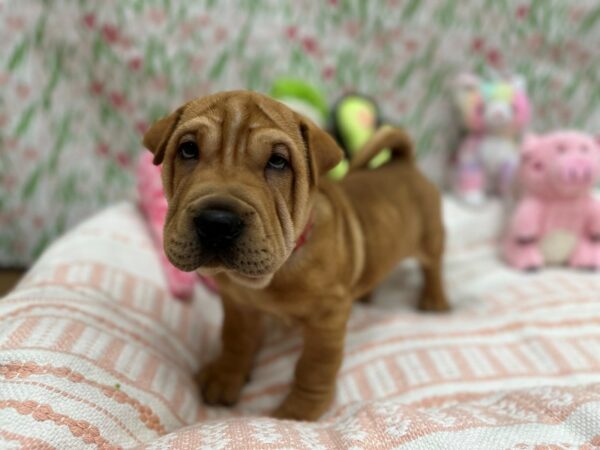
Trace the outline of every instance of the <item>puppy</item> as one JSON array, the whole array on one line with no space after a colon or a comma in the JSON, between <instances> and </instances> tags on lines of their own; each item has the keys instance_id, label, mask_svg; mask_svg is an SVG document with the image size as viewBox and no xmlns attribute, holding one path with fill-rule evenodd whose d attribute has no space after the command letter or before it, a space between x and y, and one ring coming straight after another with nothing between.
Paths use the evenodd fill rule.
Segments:
<instances>
[{"instance_id":1,"label":"puppy","mask_svg":"<svg viewBox=\"0 0 600 450\"><path fill-rule=\"evenodd\" d=\"M254 92L231 91L192 100L153 125L144 137L144 145L153 152L155 164L163 164L163 183L169 206L164 233L164 251L177 268L215 277L221 293L224 312L221 354L197 376L205 403L233 405L249 376L261 339L262 314L268 313L301 327L304 343L288 396L274 412L274 417L314 421L325 412L334 398L336 376L342 362L346 325L353 301L370 293L403 258L416 257L420 262L425 280L418 306L426 310L448 309L441 278L441 259L445 241L438 190L417 170L409 138L400 129L386 128L378 132L352 164L351 173L342 181L334 184L322 176L339 162L343 153L330 136L309 120L274 100ZM383 147L392 148L393 159L375 170L365 169L370 159Z\"/></svg>"}]
</instances>

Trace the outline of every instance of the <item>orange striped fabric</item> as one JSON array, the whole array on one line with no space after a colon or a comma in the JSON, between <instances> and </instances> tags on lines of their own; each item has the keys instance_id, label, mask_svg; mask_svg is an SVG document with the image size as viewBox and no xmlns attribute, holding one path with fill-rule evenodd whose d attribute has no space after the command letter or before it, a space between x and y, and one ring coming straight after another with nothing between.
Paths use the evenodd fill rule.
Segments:
<instances>
[{"instance_id":1,"label":"orange striped fabric","mask_svg":"<svg viewBox=\"0 0 600 450\"><path fill-rule=\"evenodd\" d=\"M413 308L420 280L415 265L405 262L378 291L373 305L356 305L349 324L345 360L338 379L337 397L329 413L318 423L279 422L264 416L285 396L301 346L299 333L278 325L270 329L249 384L244 389L240 403L232 409L206 407L200 402L192 374L216 353L221 315L219 300L198 286L194 302L187 304L169 298L158 260L143 222L132 204L119 204L90 219L52 245L12 293L0 301L0 448L142 448L165 449L265 448L542 449L591 449L600 447L600 275L553 269L534 275L515 273L498 262L494 241L501 218L498 204L477 212L464 211L449 200L445 203L449 241L445 268L453 309L449 315L423 314Z\"/></svg>"}]
</instances>

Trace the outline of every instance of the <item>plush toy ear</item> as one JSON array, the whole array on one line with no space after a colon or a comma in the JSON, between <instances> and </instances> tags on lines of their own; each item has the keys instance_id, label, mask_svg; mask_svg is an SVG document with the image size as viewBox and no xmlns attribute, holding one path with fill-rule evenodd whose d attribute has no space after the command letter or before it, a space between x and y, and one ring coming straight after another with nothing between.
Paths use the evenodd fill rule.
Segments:
<instances>
[{"instance_id":1,"label":"plush toy ear","mask_svg":"<svg viewBox=\"0 0 600 450\"><path fill-rule=\"evenodd\" d=\"M462 109L464 106L466 100L472 92L477 91L480 87L481 83L481 79L477 75L470 73L461 73L457 77L452 84L452 93L455 103Z\"/></svg>"},{"instance_id":2,"label":"plush toy ear","mask_svg":"<svg viewBox=\"0 0 600 450\"><path fill-rule=\"evenodd\" d=\"M453 84L455 88L461 91L477 89L481 83L481 79L476 75L472 73L466 72L458 75L456 79Z\"/></svg>"},{"instance_id":3,"label":"plush toy ear","mask_svg":"<svg viewBox=\"0 0 600 450\"><path fill-rule=\"evenodd\" d=\"M533 133L529 133L524 136L521 147L521 152L524 153L528 153L530 152L538 145L541 138L539 135Z\"/></svg>"},{"instance_id":4,"label":"plush toy ear","mask_svg":"<svg viewBox=\"0 0 600 450\"><path fill-rule=\"evenodd\" d=\"M161 164L163 160L167 144L171 135L175 129L178 123L182 113L185 108L185 104L169 115L157 121L148 129L143 138L143 145L154 154L153 164L157 165Z\"/></svg>"},{"instance_id":5,"label":"plush toy ear","mask_svg":"<svg viewBox=\"0 0 600 450\"><path fill-rule=\"evenodd\" d=\"M308 167L311 184L316 184L318 176L323 175L337 165L343 159L343 152L333 138L326 132L309 119L302 116L299 120L299 129L307 154Z\"/></svg>"},{"instance_id":6,"label":"plush toy ear","mask_svg":"<svg viewBox=\"0 0 600 450\"><path fill-rule=\"evenodd\" d=\"M520 75L514 75L511 80L511 83L514 88L525 93L527 90L526 81L524 77Z\"/></svg>"}]
</instances>

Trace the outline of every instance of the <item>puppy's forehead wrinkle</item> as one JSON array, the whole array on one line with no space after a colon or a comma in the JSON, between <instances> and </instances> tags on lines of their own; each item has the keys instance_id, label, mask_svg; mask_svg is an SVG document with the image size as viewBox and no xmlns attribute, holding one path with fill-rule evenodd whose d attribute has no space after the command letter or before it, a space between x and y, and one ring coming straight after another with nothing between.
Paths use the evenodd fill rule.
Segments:
<instances>
[{"instance_id":1,"label":"puppy's forehead wrinkle","mask_svg":"<svg viewBox=\"0 0 600 450\"><path fill-rule=\"evenodd\" d=\"M247 124L247 129L272 126L279 128L287 132L293 132L295 128L295 115L286 109L280 102L259 94L246 92L239 96L240 92L230 91L205 97L188 102L182 114L182 123L198 117L205 117L216 123L227 126L227 122L248 122L249 117L255 120Z\"/></svg>"},{"instance_id":2,"label":"puppy's forehead wrinkle","mask_svg":"<svg viewBox=\"0 0 600 450\"><path fill-rule=\"evenodd\" d=\"M212 116L211 112L214 111L214 107L217 100L211 102L195 101L190 102L187 104L185 109L182 113L182 122L201 116L211 117Z\"/></svg>"},{"instance_id":3,"label":"puppy's forehead wrinkle","mask_svg":"<svg viewBox=\"0 0 600 450\"><path fill-rule=\"evenodd\" d=\"M221 137L221 154L222 160L226 163L232 163L235 156L235 150L238 145L238 141L242 138L245 115L244 100L238 97L233 97L226 101L226 107L224 111L223 123Z\"/></svg>"},{"instance_id":4,"label":"puppy's forehead wrinkle","mask_svg":"<svg viewBox=\"0 0 600 450\"><path fill-rule=\"evenodd\" d=\"M262 129L279 129L294 139L296 132L299 138L299 131L295 125L296 121L295 116L282 105L271 99L255 94L248 94L241 96L226 92L187 103L178 131L180 136L184 128L190 129L202 123L206 125L211 124L219 130L218 134L220 141L218 145L220 149L218 156L222 163L230 166L237 159L244 157L246 142L250 133Z\"/></svg>"},{"instance_id":5,"label":"puppy's forehead wrinkle","mask_svg":"<svg viewBox=\"0 0 600 450\"><path fill-rule=\"evenodd\" d=\"M279 128L285 131L289 131L290 127L291 117L285 118L278 109L271 108L266 105L260 99L256 103L257 108L261 113L275 125Z\"/></svg>"}]
</instances>

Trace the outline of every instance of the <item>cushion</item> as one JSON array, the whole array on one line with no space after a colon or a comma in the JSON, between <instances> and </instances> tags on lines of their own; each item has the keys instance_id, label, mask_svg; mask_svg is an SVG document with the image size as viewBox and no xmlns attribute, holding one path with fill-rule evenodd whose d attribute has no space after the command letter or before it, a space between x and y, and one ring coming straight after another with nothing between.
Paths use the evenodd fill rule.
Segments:
<instances>
[{"instance_id":1,"label":"cushion","mask_svg":"<svg viewBox=\"0 0 600 450\"><path fill-rule=\"evenodd\" d=\"M537 274L521 274L508 269L497 259L495 241L502 213L495 203L471 212L446 199L445 210L449 237L445 273L453 311L447 314L420 313L414 307L420 276L413 262L404 262L377 291L373 305L356 304L349 323L344 362L339 375L336 399L330 411L317 423L280 421L265 417L286 394L302 342L297 331L277 325L270 329L249 384L245 387L239 404L233 408L204 407L192 378L196 370L217 352L221 312L218 299L198 285L193 303L183 303L168 296L157 253L136 207L128 202L113 206L80 225L50 246L14 291L0 302L0 448L153 448L170 449L215 448L391 448L421 449L508 448L596 448L600 443L600 278L597 274L550 269Z\"/></svg>"}]
</instances>

